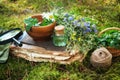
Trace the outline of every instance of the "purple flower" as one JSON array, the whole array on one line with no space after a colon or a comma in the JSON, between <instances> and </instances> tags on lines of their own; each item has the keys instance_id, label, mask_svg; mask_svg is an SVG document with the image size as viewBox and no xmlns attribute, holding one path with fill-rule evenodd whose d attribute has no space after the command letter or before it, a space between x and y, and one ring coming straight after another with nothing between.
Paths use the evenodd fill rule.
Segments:
<instances>
[{"instance_id":1,"label":"purple flower","mask_svg":"<svg viewBox=\"0 0 120 80\"><path fill-rule=\"evenodd\" d=\"M90 27L90 23L89 22L85 22L84 25L86 27Z\"/></svg>"},{"instance_id":2,"label":"purple flower","mask_svg":"<svg viewBox=\"0 0 120 80\"><path fill-rule=\"evenodd\" d=\"M68 17L70 15L67 13L63 16Z\"/></svg>"},{"instance_id":3,"label":"purple flower","mask_svg":"<svg viewBox=\"0 0 120 80\"><path fill-rule=\"evenodd\" d=\"M76 21L73 21L73 25L76 26L77 26L78 22L78 20L74 20Z\"/></svg>"},{"instance_id":4,"label":"purple flower","mask_svg":"<svg viewBox=\"0 0 120 80\"><path fill-rule=\"evenodd\" d=\"M83 18L80 20L84 22L86 20Z\"/></svg>"},{"instance_id":5,"label":"purple flower","mask_svg":"<svg viewBox=\"0 0 120 80\"><path fill-rule=\"evenodd\" d=\"M86 28L86 32L91 32L91 29L90 28Z\"/></svg>"},{"instance_id":6,"label":"purple flower","mask_svg":"<svg viewBox=\"0 0 120 80\"><path fill-rule=\"evenodd\" d=\"M94 24L93 23L92 28L96 28L96 25Z\"/></svg>"},{"instance_id":7,"label":"purple flower","mask_svg":"<svg viewBox=\"0 0 120 80\"><path fill-rule=\"evenodd\" d=\"M92 31L90 28L86 27L87 28L83 30L83 34L84 34L88 33Z\"/></svg>"},{"instance_id":8,"label":"purple flower","mask_svg":"<svg viewBox=\"0 0 120 80\"><path fill-rule=\"evenodd\" d=\"M84 26L87 27L87 23L85 21Z\"/></svg>"},{"instance_id":9,"label":"purple flower","mask_svg":"<svg viewBox=\"0 0 120 80\"><path fill-rule=\"evenodd\" d=\"M98 31L97 32L96 25L94 23L92 26L94 32L97 33Z\"/></svg>"},{"instance_id":10,"label":"purple flower","mask_svg":"<svg viewBox=\"0 0 120 80\"><path fill-rule=\"evenodd\" d=\"M67 22L67 18L64 18L63 21L66 22Z\"/></svg>"},{"instance_id":11,"label":"purple flower","mask_svg":"<svg viewBox=\"0 0 120 80\"><path fill-rule=\"evenodd\" d=\"M87 26L90 27L90 22L87 22Z\"/></svg>"},{"instance_id":12,"label":"purple flower","mask_svg":"<svg viewBox=\"0 0 120 80\"><path fill-rule=\"evenodd\" d=\"M80 21L78 24L77 22L77 27L80 27L81 25Z\"/></svg>"},{"instance_id":13,"label":"purple flower","mask_svg":"<svg viewBox=\"0 0 120 80\"><path fill-rule=\"evenodd\" d=\"M83 34L86 34L88 32L84 31L83 30Z\"/></svg>"},{"instance_id":14,"label":"purple flower","mask_svg":"<svg viewBox=\"0 0 120 80\"><path fill-rule=\"evenodd\" d=\"M69 21L71 21L75 19L71 16L69 17L68 18Z\"/></svg>"},{"instance_id":15,"label":"purple flower","mask_svg":"<svg viewBox=\"0 0 120 80\"><path fill-rule=\"evenodd\" d=\"M97 33L98 32L97 29L94 29L94 32Z\"/></svg>"}]
</instances>

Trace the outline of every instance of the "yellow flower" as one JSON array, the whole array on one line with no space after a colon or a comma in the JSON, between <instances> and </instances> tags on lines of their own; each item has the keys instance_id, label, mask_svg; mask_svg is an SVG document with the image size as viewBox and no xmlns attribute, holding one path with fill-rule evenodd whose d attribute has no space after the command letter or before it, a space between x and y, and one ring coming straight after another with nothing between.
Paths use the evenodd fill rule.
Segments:
<instances>
[{"instance_id":1,"label":"yellow flower","mask_svg":"<svg viewBox=\"0 0 120 80\"><path fill-rule=\"evenodd\" d=\"M76 40L76 39L73 35L71 38L72 40Z\"/></svg>"},{"instance_id":2,"label":"yellow flower","mask_svg":"<svg viewBox=\"0 0 120 80\"><path fill-rule=\"evenodd\" d=\"M76 36L75 38L76 34L76 33L75 31L72 35L71 33L71 38L72 40L76 40Z\"/></svg>"},{"instance_id":3,"label":"yellow flower","mask_svg":"<svg viewBox=\"0 0 120 80\"><path fill-rule=\"evenodd\" d=\"M74 32L73 35L74 37L76 34L76 32Z\"/></svg>"},{"instance_id":4,"label":"yellow flower","mask_svg":"<svg viewBox=\"0 0 120 80\"><path fill-rule=\"evenodd\" d=\"M81 38L79 36L78 41L81 41Z\"/></svg>"},{"instance_id":5,"label":"yellow flower","mask_svg":"<svg viewBox=\"0 0 120 80\"><path fill-rule=\"evenodd\" d=\"M49 15L49 18L52 19L54 18L53 15Z\"/></svg>"}]
</instances>

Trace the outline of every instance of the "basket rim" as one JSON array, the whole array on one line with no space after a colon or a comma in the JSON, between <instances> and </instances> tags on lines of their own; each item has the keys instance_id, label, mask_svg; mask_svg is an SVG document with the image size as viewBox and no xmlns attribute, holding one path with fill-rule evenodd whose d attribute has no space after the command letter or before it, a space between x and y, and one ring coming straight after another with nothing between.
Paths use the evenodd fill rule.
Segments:
<instances>
[{"instance_id":1,"label":"basket rim","mask_svg":"<svg viewBox=\"0 0 120 80\"><path fill-rule=\"evenodd\" d=\"M99 32L98 35L99 37L104 33L107 31L112 30L116 30L120 31L120 28L116 27L108 27L110 28L106 28Z\"/></svg>"}]
</instances>

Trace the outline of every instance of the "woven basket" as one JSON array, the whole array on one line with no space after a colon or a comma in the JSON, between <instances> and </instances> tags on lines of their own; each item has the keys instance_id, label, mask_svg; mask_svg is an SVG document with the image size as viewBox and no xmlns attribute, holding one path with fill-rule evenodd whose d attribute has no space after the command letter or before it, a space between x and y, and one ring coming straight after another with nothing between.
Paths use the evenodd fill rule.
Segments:
<instances>
[{"instance_id":1,"label":"woven basket","mask_svg":"<svg viewBox=\"0 0 120 80\"><path fill-rule=\"evenodd\" d=\"M110 47L106 47L112 55L114 57L120 56L120 50L115 48ZM100 36L105 32L111 30L116 30L120 31L120 28L114 27L110 27L112 28L107 28L101 31L98 35L99 36Z\"/></svg>"}]
</instances>

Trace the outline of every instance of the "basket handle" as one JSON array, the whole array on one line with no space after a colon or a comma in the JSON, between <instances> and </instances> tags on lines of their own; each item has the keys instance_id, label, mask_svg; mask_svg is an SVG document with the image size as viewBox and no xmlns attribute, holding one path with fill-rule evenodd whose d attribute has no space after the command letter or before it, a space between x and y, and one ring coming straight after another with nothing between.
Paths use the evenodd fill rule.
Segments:
<instances>
[{"instance_id":1,"label":"basket handle","mask_svg":"<svg viewBox=\"0 0 120 80\"><path fill-rule=\"evenodd\" d=\"M120 28L116 27L109 27L111 28L107 28L103 30L100 32L99 32L98 36L102 36L100 35L107 31L112 30L120 30Z\"/></svg>"}]
</instances>

